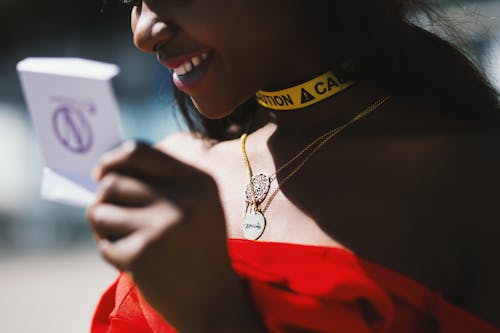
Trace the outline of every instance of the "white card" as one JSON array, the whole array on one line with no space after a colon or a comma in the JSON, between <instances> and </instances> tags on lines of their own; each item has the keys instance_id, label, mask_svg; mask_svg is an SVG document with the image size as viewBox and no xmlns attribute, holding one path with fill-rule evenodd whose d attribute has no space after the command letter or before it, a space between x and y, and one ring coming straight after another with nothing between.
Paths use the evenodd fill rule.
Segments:
<instances>
[{"instance_id":1,"label":"white card","mask_svg":"<svg viewBox=\"0 0 500 333\"><path fill-rule=\"evenodd\" d=\"M120 144L123 138L118 106L112 88L112 80L119 72L119 68L115 65L78 58L28 58L18 63L17 67L26 100L41 148L46 169L44 173L41 193L43 198L63 203L86 207L91 202L97 186L91 178L91 171L103 153Z\"/></svg>"}]
</instances>

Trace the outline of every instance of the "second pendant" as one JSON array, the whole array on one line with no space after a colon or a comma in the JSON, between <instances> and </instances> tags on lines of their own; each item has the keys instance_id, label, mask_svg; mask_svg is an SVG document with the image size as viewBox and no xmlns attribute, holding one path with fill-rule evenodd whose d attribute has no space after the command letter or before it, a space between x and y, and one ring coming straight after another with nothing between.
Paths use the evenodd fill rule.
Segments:
<instances>
[{"instance_id":1,"label":"second pendant","mask_svg":"<svg viewBox=\"0 0 500 333\"><path fill-rule=\"evenodd\" d=\"M265 229L266 225L266 221L264 215L259 211L254 211L252 210L246 214L243 224L242 229L244 237L249 240L255 240L259 239L262 235Z\"/></svg>"}]
</instances>

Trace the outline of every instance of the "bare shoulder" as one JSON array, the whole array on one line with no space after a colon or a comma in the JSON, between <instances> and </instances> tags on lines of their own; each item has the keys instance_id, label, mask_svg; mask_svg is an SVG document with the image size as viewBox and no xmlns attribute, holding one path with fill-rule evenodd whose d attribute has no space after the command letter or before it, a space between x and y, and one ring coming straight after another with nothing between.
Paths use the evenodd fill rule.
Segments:
<instances>
[{"instance_id":1,"label":"bare shoulder","mask_svg":"<svg viewBox=\"0 0 500 333\"><path fill-rule=\"evenodd\" d=\"M203 138L193 133L185 131L176 132L169 135L154 145L156 148L184 163L203 169L203 165L209 150L209 145Z\"/></svg>"},{"instance_id":2,"label":"bare shoulder","mask_svg":"<svg viewBox=\"0 0 500 333\"><path fill-rule=\"evenodd\" d=\"M155 147L161 151L182 162L201 170L214 177L221 173L226 173L227 170L231 170L236 161L240 162L239 153L239 147L238 140L234 140L218 142L208 140L194 133L185 131L173 133L169 135L157 143ZM223 178L227 179L227 175Z\"/></svg>"},{"instance_id":3,"label":"bare shoulder","mask_svg":"<svg viewBox=\"0 0 500 333\"><path fill-rule=\"evenodd\" d=\"M176 146L188 144L190 146L194 144L199 144L200 138L195 134L191 132L187 131L179 131L170 134L158 142L154 145L159 149L163 150L167 152L171 150L172 148Z\"/></svg>"}]
</instances>

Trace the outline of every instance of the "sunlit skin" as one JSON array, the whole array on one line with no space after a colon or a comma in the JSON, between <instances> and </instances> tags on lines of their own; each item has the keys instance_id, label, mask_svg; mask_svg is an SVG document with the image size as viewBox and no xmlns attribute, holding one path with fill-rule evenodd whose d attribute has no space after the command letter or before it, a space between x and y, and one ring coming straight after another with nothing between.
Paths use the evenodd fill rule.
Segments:
<instances>
[{"instance_id":1,"label":"sunlit skin","mask_svg":"<svg viewBox=\"0 0 500 333\"><path fill-rule=\"evenodd\" d=\"M487 263L495 261L499 214L495 209L495 194L500 186L500 161L490 154L499 140L496 133L472 130L468 124L446 115L414 107L395 97L385 105L322 148L307 165L282 188L266 213L269 224L261 240L342 247L368 259L400 272L435 290L443 290L448 300L493 323L500 320L495 312L499 291L500 272ZM104 156L95 171L95 178L102 184L100 194L88 211L88 218L97 236L101 253L113 266L130 273L146 298L164 317L182 332L264 332L247 295L232 269L226 247L226 238L242 238L241 227L247 173L241 156L239 140L230 140L211 145L188 133L178 133L151 147L140 144L127 144ZM311 37L311 31L321 31L324 20L318 19L315 27L305 23L302 1L226 0L158 1L145 1L132 11L131 22L135 45L142 51L158 55L160 59L209 50L212 57L207 70L199 82L186 90L200 113L209 118L224 118L259 89L288 87L293 82L301 82L330 67L322 43ZM324 132L346 121L386 93L381 89L361 82L340 95L301 111L273 114L261 108L257 113L257 128L248 138L247 151L254 170L270 173L290 159L303 147ZM474 259L462 257L465 247Z\"/></svg>"},{"instance_id":2,"label":"sunlit skin","mask_svg":"<svg viewBox=\"0 0 500 333\"><path fill-rule=\"evenodd\" d=\"M210 118L221 118L232 112L235 106L253 96L254 92L264 86L270 87L283 85L290 81L309 77L311 72L317 72L329 67L327 61L322 57L321 46L314 45L314 34L309 34L309 29L303 29L301 12L291 9L299 6L300 1L277 1L273 2L258 0L253 2L245 1L191 1L186 3L163 1L148 1L133 9L131 21L135 45L144 52L157 53L161 56L170 57L200 49L209 49L213 54L213 64L199 87L194 91L188 91L201 113ZM266 74L256 76L256 72ZM322 30L318 26L315 31Z\"/></svg>"}]
</instances>

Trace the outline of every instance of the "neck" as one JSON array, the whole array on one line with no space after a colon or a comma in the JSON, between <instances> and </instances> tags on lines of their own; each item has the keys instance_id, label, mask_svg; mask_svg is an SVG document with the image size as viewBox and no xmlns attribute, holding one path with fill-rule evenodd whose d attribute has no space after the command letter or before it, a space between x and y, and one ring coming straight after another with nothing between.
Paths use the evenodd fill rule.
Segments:
<instances>
[{"instance_id":1,"label":"neck","mask_svg":"<svg viewBox=\"0 0 500 333\"><path fill-rule=\"evenodd\" d=\"M371 86L360 83L357 83L348 89L321 102L303 109L288 111L271 111L259 105L258 114L263 115L271 114L272 121L276 129L273 134L273 138L307 140L342 124L347 121L380 98L384 96L383 92Z\"/></svg>"}]
</instances>

